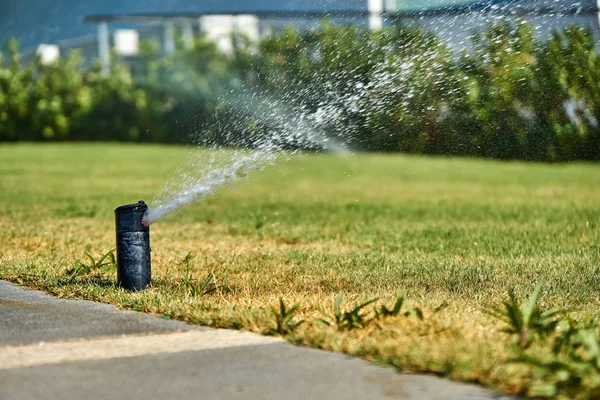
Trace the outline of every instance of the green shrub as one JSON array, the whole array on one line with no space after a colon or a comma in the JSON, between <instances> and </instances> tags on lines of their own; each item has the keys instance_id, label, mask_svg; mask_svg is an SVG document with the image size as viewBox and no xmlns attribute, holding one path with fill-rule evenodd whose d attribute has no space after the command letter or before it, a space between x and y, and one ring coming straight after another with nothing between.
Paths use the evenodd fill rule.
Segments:
<instances>
[{"instance_id":1,"label":"green shrub","mask_svg":"<svg viewBox=\"0 0 600 400\"><path fill-rule=\"evenodd\" d=\"M356 150L473 156L544 161L600 160L600 62L591 32L575 26L554 33L546 43L536 40L530 23L505 20L474 33L470 50L458 55L441 40L419 28L391 27L374 33L365 28L324 23L318 28L302 31L288 29L254 43L241 36L234 36L234 54L225 55L203 37L197 38L192 49L180 48L173 56L160 58L153 42L142 42L143 67L135 79L126 67L114 61L109 76L103 76L98 65L88 71L81 71L81 58L77 53L48 66L38 61L26 66L21 65L17 42L10 41L5 59L0 58L0 140L106 140L163 142L191 142L210 145L253 146L272 131L292 130L298 114L315 130ZM314 143L300 140L282 144L286 146L312 148Z\"/></svg>"},{"instance_id":2,"label":"green shrub","mask_svg":"<svg viewBox=\"0 0 600 400\"><path fill-rule=\"evenodd\" d=\"M18 50L18 44L15 40L11 40L8 44L8 60L4 60L0 54L0 140L25 140L29 139L32 109L36 105L31 95L32 89L35 83L32 67L22 67L20 61L20 54Z\"/></svg>"},{"instance_id":3,"label":"green shrub","mask_svg":"<svg viewBox=\"0 0 600 400\"><path fill-rule=\"evenodd\" d=\"M549 125L553 126L552 135L553 151L551 156L559 160L582 159L600 161L600 60L597 52L593 35L589 30L579 27L573 26L563 31L557 31L543 49L540 55L540 74L544 73L543 87L545 95L538 104L539 108L553 106L545 115ZM565 107L570 108L569 112L565 112Z\"/></svg>"}]
</instances>

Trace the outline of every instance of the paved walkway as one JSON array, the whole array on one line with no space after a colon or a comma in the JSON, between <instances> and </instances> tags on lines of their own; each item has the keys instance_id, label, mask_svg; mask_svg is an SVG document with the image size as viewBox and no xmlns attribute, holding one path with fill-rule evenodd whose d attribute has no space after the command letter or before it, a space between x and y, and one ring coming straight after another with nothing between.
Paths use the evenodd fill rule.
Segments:
<instances>
[{"instance_id":1,"label":"paved walkway","mask_svg":"<svg viewBox=\"0 0 600 400\"><path fill-rule=\"evenodd\" d=\"M281 340L248 333L202 328L138 313L118 310L112 306L90 302L55 299L36 291L26 290L0 280L0 400L35 399L142 399L147 400L162 399L284 399L288 400L337 399L502 399L509 398L474 386L455 383L432 376L398 374L394 369L376 366L363 361L342 355L296 347Z\"/></svg>"}]
</instances>

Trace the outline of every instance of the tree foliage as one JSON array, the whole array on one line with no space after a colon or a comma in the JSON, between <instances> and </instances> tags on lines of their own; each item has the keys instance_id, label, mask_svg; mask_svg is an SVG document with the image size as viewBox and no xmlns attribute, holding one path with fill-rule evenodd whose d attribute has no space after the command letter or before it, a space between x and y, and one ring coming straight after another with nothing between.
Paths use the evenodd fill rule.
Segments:
<instances>
[{"instance_id":1,"label":"tree foliage","mask_svg":"<svg viewBox=\"0 0 600 400\"><path fill-rule=\"evenodd\" d=\"M535 39L533 26L523 21L504 21L474 33L470 48L459 54L439 38L419 28L393 27L376 32L355 26L340 26L325 22L318 28L301 31L288 29L253 43L241 36L234 37L234 54L223 54L207 39L198 37L191 49L180 45L175 55L161 59L153 42L142 43L142 67L134 77L126 66L113 61L110 76L102 76L98 65L84 72L77 52L48 66L37 60L30 65L22 65L17 43L12 40L0 61L0 141L101 140L169 142L194 142L215 145L246 146L253 141L246 138L265 134L278 123L265 119L263 110L275 102L307 117L314 129L357 150L476 156L492 158L549 161L600 160L600 63L593 36L587 29L575 26L555 32L547 42ZM263 108L255 104L270 98Z\"/></svg>"}]
</instances>

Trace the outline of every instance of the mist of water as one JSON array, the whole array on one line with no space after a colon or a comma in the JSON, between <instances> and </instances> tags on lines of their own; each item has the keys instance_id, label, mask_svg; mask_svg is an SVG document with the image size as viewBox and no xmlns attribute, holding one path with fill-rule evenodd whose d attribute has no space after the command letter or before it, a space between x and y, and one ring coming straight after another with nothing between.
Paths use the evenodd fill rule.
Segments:
<instances>
[{"instance_id":1,"label":"mist of water","mask_svg":"<svg viewBox=\"0 0 600 400\"><path fill-rule=\"evenodd\" d=\"M233 185L240 180L246 179L249 173L262 170L279 160L286 159L300 152L301 148L345 154L350 152L347 145L329 136L324 129L333 114L328 114L324 109L310 114L304 110L291 108L281 101L260 93L241 89L233 93L228 93L226 97L227 102L238 114L225 121L218 121L217 128L223 136L232 131L242 129L251 121L259 121L262 126L260 133L248 131L241 143L239 137L232 135L231 144L243 149L236 149L214 145L211 138L193 138L197 146L189 148L184 160L162 189L153 199L149 210L144 217L144 223L150 225L185 206L215 194L219 188Z\"/></svg>"},{"instance_id":2,"label":"mist of water","mask_svg":"<svg viewBox=\"0 0 600 400\"><path fill-rule=\"evenodd\" d=\"M251 151L247 152L233 151L224 152L217 150L209 150L202 155L192 151L188 156L188 161L194 160L191 165L184 163L185 167L181 167L175 175L153 200L151 207L144 217L144 223L149 225L189 204L200 200L210 195L214 195L219 187L226 185L232 185L239 180L247 177L248 173L261 169L274 162L278 155L276 152L266 151Z\"/></svg>"},{"instance_id":3,"label":"mist of water","mask_svg":"<svg viewBox=\"0 0 600 400\"><path fill-rule=\"evenodd\" d=\"M312 102L320 105L316 108L306 108L293 101L296 96L310 97L311 93L295 93L291 91L279 98L243 87L238 90L221 95L222 99L235 111L235 115L229 115L227 120L219 120L215 126L222 141L231 135L231 146L242 150L219 148L211 138L196 137L193 141L199 148L190 148L184 161L152 201L150 209L145 218L146 223L151 224L187 205L215 194L220 187L233 184L247 177L250 172L261 170L298 152L299 148L346 153L352 145L353 126L339 124L339 117L344 111L365 117L370 110L385 109L387 99L403 94L407 108L412 96L418 95L419 87L412 87L415 74L425 75L427 81L440 86L440 92L452 90L439 78L438 73L442 66L436 65L435 54L428 49L417 49L417 51L407 51L404 58L386 58L375 67L371 82L366 84L351 76L344 76L347 86L353 88L342 95L334 89L317 91L320 98ZM504 5L492 4L465 14L443 13L434 16L418 13L405 24L422 26L427 30L433 31L457 53L469 49L470 37L474 30L507 18L516 21L521 14L537 7L532 2L511 3ZM576 4L552 1L546 3L550 4L557 12L536 17L534 26L539 35L547 35L554 24L548 23L564 14L566 19L573 17L573 10ZM566 107L566 112L575 115L576 104ZM248 131L243 139L239 140L239 130ZM443 107L437 111L442 119L444 112Z\"/></svg>"}]
</instances>

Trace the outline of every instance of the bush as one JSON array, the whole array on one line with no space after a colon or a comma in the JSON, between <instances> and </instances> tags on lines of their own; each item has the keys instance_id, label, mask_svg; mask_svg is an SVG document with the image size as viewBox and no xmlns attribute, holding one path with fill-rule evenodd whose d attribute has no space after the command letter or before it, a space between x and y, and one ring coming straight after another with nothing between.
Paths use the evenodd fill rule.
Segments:
<instances>
[{"instance_id":1,"label":"bush","mask_svg":"<svg viewBox=\"0 0 600 400\"><path fill-rule=\"evenodd\" d=\"M26 140L30 141L93 140L143 141L164 142L170 140L165 133L169 128L161 124L167 113L160 111L167 108L168 99L136 84L126 66L114 63L108 76L102 77L99 65L86 72L81 71L81 58L79 52L72 52L68 58L45 66L38 58L31 66L21 66L16 40L9 43L9 63L0 62L0 141Z\"/></svg>"},{"instance_id":2,"label":"bush","mask_svg":"<svg viewBox=\"0 0 600 400\"><path fill-rule=\"evenodd\" d=\"M600 90L600 62L592 33L588 30L573 26L566 30L555 32L553 36L540 55L540 68L545 96L538 103L541 110L545 106L547 110L545 114L547 125L552 126L552 150L551 157L561 160L579 159L596 161L600 160Z\"/></svg>"},{"instance_id":3,"label":"bush","mask_svg":"<svg viewBox=\"0 0 600 400\"><path fill-rule=\"evenodd\" d=\"M35 103L32 98L32 89L35 83L32 68L22 68L20 64L20 57L17 42L13 40L8 44L9 56L8 62L0 56L0 140L24 140L31 139L30 134L32 122L30 118Z\"/></svg>"},{"instance_id":4,"label":"bush","mask_svg":"<svg viewBox=\"0 0 600 400\"><path fill-rule=\"evenodd\" d=\"M79 55L73 54L66 60L45 66L38 61L22 67L16 41L9 42L7 60L0 59L0 141L21 140L105 140L171 142L191 141L211 145L254 146L272 131L293 131L300 123L358 150L473 156L544 161L600 160L600 62L590 31L574 26L555 33L543 44L535 40L532 25L522 21L496 23L473 35L471 50L458 54L435 36L418 28L392 27L375 33L361 27L324 24L319 28L303 31L288 29L254 44L242 37L235 37L234 55L221 54L214 45L200 36L191 49L180 48L172 57L158 58L151 41L143 44L143 72L134 79L126 67L115 62L109 76L103 78L98 66L81 72ZM297 137L281 146L313 148L315 144Z\"/></svg>"},{"instance_id":5,"label":"bush","mask_svg":"<svg viewBox=\"0 0 600 400\"><path fill-rule=\"evenodd\" d=\"M264 40L253 56L242 51L236 55L238 73L260 93L267 92L307 114L325 114L327 118L318 120L319 128L335 137L341 138L357 150L476 156L492 158L546 161L596 160L600 158L600 143L598 139L597 92L600 84L598 58L591 33L583 28L574 26L556 33L545 43L536 42L531 24L522 21L505 22L494 24L472 36L472 50L458 56L438 38L418 28L394 27L376 33L360 28L325 25L320 29L301 33L289 30Z\"/></svg>"}]
</instances>

